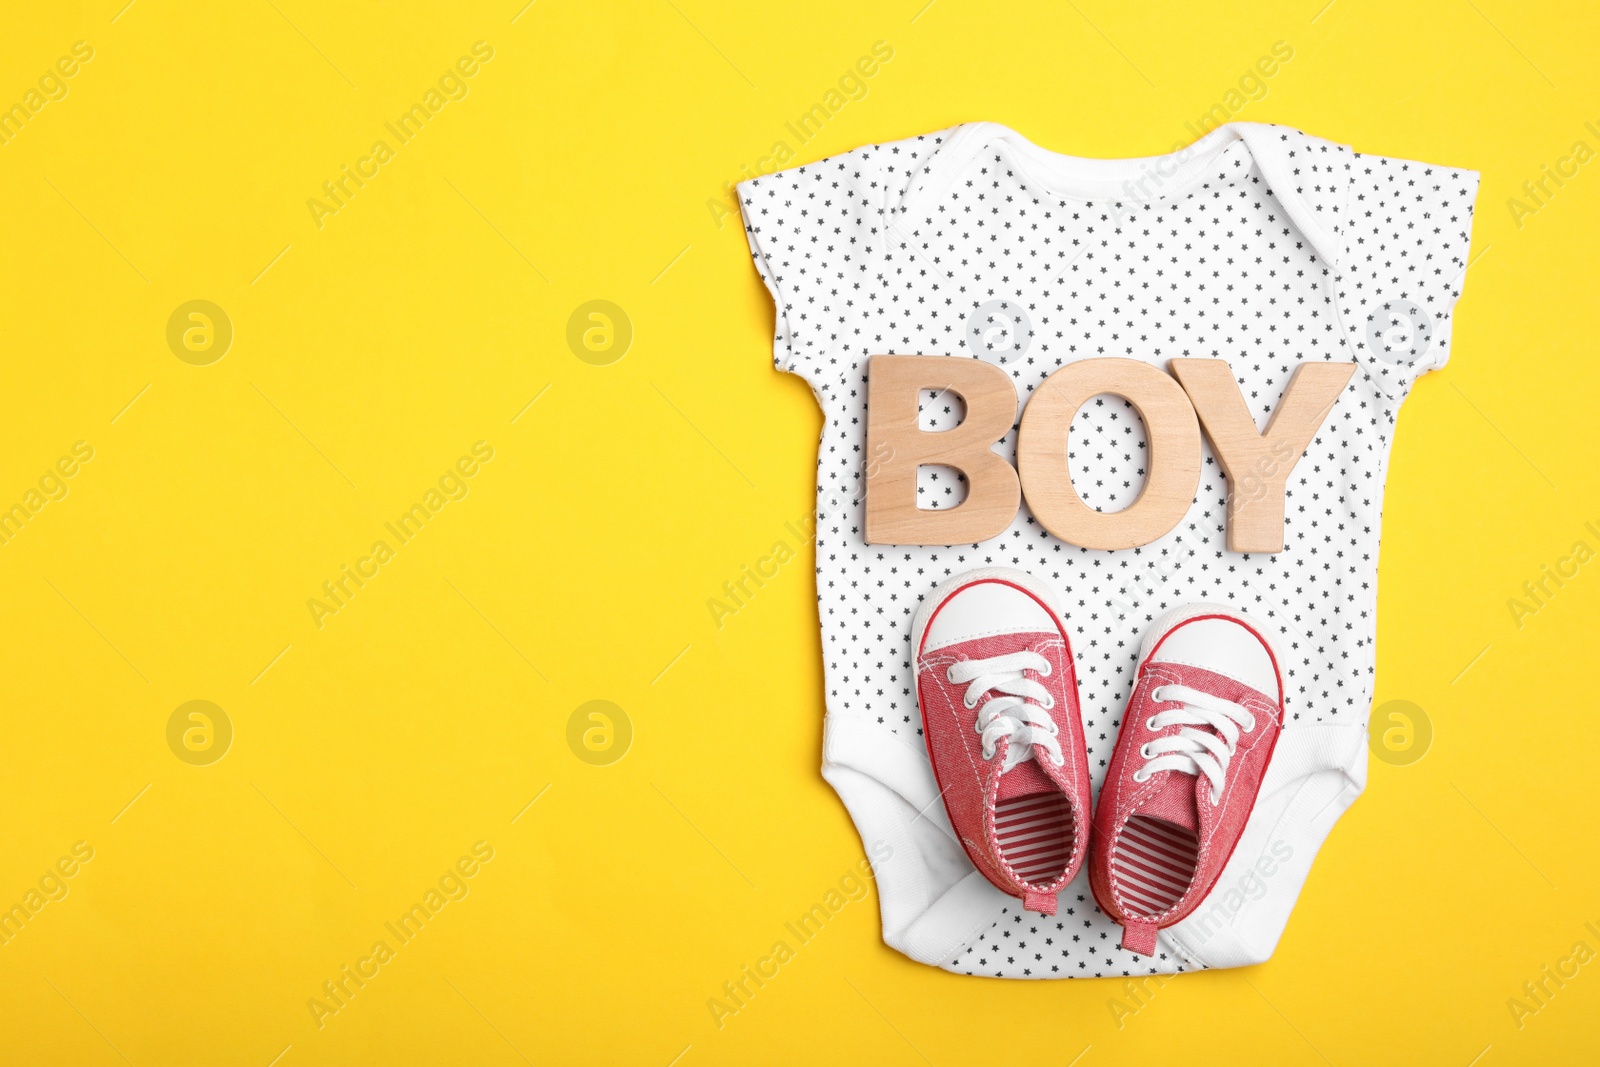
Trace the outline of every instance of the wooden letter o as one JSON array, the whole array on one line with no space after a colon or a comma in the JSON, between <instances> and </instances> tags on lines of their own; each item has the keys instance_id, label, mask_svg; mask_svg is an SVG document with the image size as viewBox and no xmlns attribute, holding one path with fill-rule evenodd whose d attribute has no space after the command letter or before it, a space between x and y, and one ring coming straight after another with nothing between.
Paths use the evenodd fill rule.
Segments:
<instances>
[{"instance_id":1,"label":"wooden letter o","mask_svg":"<svg viewBox=\"0 0 1600 1067\"><path fill-rule=\"evenodd\" d=\"M1021 423L1017 453L1022 492L1034 515L1051 534L1074 545L1107 550L1133 548L1156 540L1179 524L1194 499L1200 478L1201 440L1199 422L1184 390L1174 379L1152 365L1130 358L1093 358L1072 363L1051 374L1029 398ZM1092 396L1110 393L1130 401L1145 423L1149 449L1144 486L1135 502L1119 512L1099 512L1089 507L1073 488L1067 456L1069 432L1077 412Z\"/></svg>"}]
</instances>

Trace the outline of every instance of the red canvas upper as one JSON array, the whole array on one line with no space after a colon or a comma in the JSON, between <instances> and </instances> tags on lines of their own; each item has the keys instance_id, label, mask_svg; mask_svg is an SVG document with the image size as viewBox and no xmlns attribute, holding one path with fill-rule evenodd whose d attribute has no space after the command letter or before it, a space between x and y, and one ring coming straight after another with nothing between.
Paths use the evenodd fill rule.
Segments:
<instances>
[{"instance_id":1,"label":"red canvas upper","mask_svg":"<svg viewBox=\"0 0 1600 1067\"><path fill-rule=\"evenodd\" d=\"M1225 615L1194 614L1161 633L1141 662L1094 816L1094 842L1090 865L1090 886L1102 909L1125 926L1124 947L1145 954L1153 954L1157 929L1173 925L1195 911L1215 885L1246 826L1282 726L1283 693L1274 657L1270 673L1278 683L1269 694L1222 673L1192 663L1156 662L1162 642L1181 627L1207 619L1226 618L1272 655L1270 644L1246 617L1230 612ZM1227 765L1220 799L1213 804L1213 785L1207 775L1159 769L1141 783L1134 777L1149 760L1141 750L1148 743L1180 733L1185 727L1173 723L1153 731L1148 728L1152 716L1183 703L1169 698L1171 686L1183 686L1242 706L1255 718L1251 730L1240 730ZM1150 816L1194 835L1193 877L1170 906L1156 911L1136 899L1136 883L1118 874L1111 861L1131 816ZM1168 699L1157 702L1152 695L1159 688ZM1168 847L1158 838L1153 847L1164 852ZM1180 845L1171 850L1188 855Z\"/></svg>"},{"instance_id":2,"label":"red canvas upper","mask_svg":"<svg viewBox=\"0 0 1600 1067\"><path fill-rule=\"evenodd\" d=\"M1010 581L1000 577L977 577L974 582L994 582L1008 591L1003 595L1029 598L1048 612L1051 628L993 632L926 652L931 625L942 610L962 611L957 595L974 584L957 579L940 588L921 611L916 654L918 696L928 753L952 827L976 868L996 887L1023 900L1027 909L1054 915L1057 894L1078 873L1085 858L1090 834L1090 787L1078 701L1074 661L1066 631L1055 609L1023 574ZM1012 741L1000 740L987 758L977 727L979 712L996 691L985 691L971 707L966 702L970 685L952 681L947 673L954 664L1008 655L1022 651L1038 653L1048 664L1048 671L1024 670L1023 676L1046 687L1055 705L1043 711L1054 724L1063 762L1059 765L1037 745L1032 756L1001 773ZM1038 797L1040 806L1058 810L1056 796L1066 799L1072 838L1059 873L1043 878L1025 873L1006 858L1017 855L1017 849L1003 850L997 831L997 806L1028 809L1028 798ZM1032 621L1042 616L1030 608ZM1053 842L1059 850L1065 838Z\"/></svg>"}]
</instances>

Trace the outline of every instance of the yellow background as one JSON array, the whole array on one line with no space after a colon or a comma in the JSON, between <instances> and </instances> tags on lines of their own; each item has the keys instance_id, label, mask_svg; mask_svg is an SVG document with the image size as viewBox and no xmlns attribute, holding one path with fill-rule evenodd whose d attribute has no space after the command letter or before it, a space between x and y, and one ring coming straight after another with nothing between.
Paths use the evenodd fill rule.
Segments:
<instances>
[{"instance_id":1,"label":"yellow background","mask_svg":"<svg viewBox=\"0 0 1600 1067\"><path fill-rule=\"evenodd\" d=\"M0 395L0 505L10 506L80 439L95 455L0 553L4 744L0 746L0 906L19 901L78 840L95 854L0 952L1 1057L16 1063L135 1064L932 1062L1123 1063L1532 1063L1594 1059L1600 1035L1600 962L1590 963L1520 1026L1506 1003L1600 925L1591 729L1600 563L1589 563L1519 629L1506 602L1600 523L1594 423L1599 164L1591 164L1518 225L1506 201L1581 140L1600 149L1595 6L1472 1L998 6L962 0L740 6L708 0L423 4L108 0L7 10L0 38L0 105L19 100L80 39L95 55L0 153L4 382ZM1399 421L1384 530L1376 702L1413 701L1432 725L1431 750L1412 764L1373 761L1369 789L1328 840L1273 961L1251 970L1180 976L1118 1020L1119 982L986 982L915 965L880 943L875 897L850 903L720 1029L706 1004L855 867L861 844L818 770L823 699L809 548L718 629L705 603L809 514L819 416L805 384L770 369L771 312L723 187L786 140L799 161L986 117L1075 155L1165 152L1279 40L1295 53L1237 118L1290 124L1364 150L1482 170L1473 256L1448 368L1421 381ZM479 439L496 450L469 486L319 630L305 605ZM479 840L495 853L453 901L320 1028L306 1005ZM320 229L306 205L480 39L495 57ZM167 348L167 318L192 298L223 307L236 335L220 362L192 367ZM595 367L567 348L567 317L591 298L625 308L635 339L620 362ZM168 717L194 698L220 705L236 733L223 760L193 767L167 746ZM631 750L609 767L583 763L567 742L574 708L612 700L632 724ZM785 130L881 39L895 55L809 144Z\"/></svg>"}]
</instances>

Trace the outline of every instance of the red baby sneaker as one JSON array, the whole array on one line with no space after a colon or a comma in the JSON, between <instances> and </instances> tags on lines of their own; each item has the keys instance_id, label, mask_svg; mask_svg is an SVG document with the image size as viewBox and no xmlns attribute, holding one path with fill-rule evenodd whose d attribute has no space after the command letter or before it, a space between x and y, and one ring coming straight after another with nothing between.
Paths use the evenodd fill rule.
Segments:
<instances>
[{"instance_id":1,"label":"red baby sneaker","mask_svg":"<svg viewBox=\"0 0 1600 1067\"><path fill-rule=\"evenodd\" d=\"M1146 956L1155 953L1157 931L1183 920L1204 901L1222 872L1247 823L1282 726L1283 691L1277 658L1265 632L1237 610L1212 604L1193 604L1171 610L1158 619L1142 641L1136 677L1094 816L1090 884L1100 908L1124 926L1123 947Z\"/></svg>"},{"instance_id":2,"label":"red baby sneaker","mask_svg":"<svg viewBox=\"0 0 1600 1067\"><path fill-rule=\"evenodd\" d=\"M950 822L973 864L995 887L1022 899L1025 910L1055 915L1057 894L1077 875L1088 849L1090 790L1072 650L1052 591L1022 571L988 567L959 575L941 584L917 611L912 638L925 742Z\"/></svg>"}]
</instances>

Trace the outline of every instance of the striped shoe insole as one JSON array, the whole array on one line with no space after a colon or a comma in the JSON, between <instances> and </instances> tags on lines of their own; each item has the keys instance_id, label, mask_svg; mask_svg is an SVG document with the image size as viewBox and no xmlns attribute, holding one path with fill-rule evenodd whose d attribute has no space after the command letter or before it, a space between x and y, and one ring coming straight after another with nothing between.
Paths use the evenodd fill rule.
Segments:
<instances>
[{"instance_id":1,"label":"striped shoe insole","mask_svg":"<svg viewBox=\"0 0 1600 1067\"><path fill-rule=\"evenodd\" d=\"M1143 915L1154 916L1169 910L1186 892L1194 876L1199 842L1193 832L1166 820L1143 815L1130 816L1111 857L1111 876L1118 895Z\"/></svg>"},{"instance_id":2,"label":"striped shoe insole","mask_svg":"<svg viewBox=\"0 0 1600 1067\"><path fill-rule=\"evenodd\" d=\"M996 803L996 830L1001 854L1023 882L1032 885L1049 885L1060 876L1073 852L1076 828L1067 799L1061 793L1052 791L1002 800Z\"/></svg>"}]
</instances>

